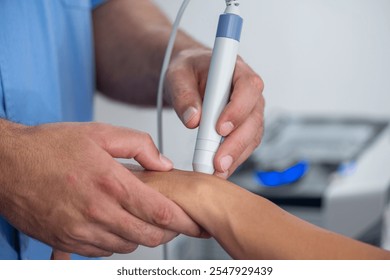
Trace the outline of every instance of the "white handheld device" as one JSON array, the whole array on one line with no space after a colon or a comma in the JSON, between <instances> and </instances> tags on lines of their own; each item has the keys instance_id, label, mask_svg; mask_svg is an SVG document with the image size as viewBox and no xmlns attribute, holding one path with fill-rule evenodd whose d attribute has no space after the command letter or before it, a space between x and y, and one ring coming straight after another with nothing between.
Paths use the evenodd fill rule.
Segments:
<instances>
[{"instance_id":1,"label":"white handheld device","mask_svg":"<svg viewBox=\"0 0 390 280\"><path fill-rule=\"evenodd\" d=\"M229 99L232 84L232 80L237 58L239 44L243 21L239 12L239 1L235 0L226 0L227 6L224 14L220 15L217 33L213 51L203 103L201 120L198 133L193 161L193 167L194 171L210 174L214 174L214 167L213 160L222 140L222 136L217 133L216 126L218 119Z\"/></svg>"}]
</instances>

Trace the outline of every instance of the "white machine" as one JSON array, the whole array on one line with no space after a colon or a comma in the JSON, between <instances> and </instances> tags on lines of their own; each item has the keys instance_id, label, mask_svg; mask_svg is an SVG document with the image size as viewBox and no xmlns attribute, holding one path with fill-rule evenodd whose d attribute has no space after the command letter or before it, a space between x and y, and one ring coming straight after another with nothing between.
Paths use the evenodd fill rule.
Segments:
<instances>
[{"instance_id":1,"label":"white machine","mask_svg":"<svg viewBox=\"0 0 390 280\"><path fill-rule=\"evenodd\" d=\"M389 165L390 167L390 130L388 125L374 140L361 155L358 159L352 173L344 176L336 176L331 181L323 198L323 226L330 230L380 246L385 238L382 225L384 221L383 216L389 202L390 178Z\"/></svg>"}]
</instances>

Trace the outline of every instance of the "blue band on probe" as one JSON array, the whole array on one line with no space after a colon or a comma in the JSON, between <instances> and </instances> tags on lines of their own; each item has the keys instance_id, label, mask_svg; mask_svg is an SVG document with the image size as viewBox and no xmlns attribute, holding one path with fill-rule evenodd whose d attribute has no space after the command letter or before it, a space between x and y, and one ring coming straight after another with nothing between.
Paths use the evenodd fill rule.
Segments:
<instances>
[{"instance_id":1,"label":"blue band on probe","mask_svg":"<svg viewBox=\"0 0 390 280\"><path fill-rule=\"evenodd\" d=\"M215 37L222 37L229 38L233 39L237 41L240 41L242 27L243 23L243 19L239 16L235 14L232 14L228 13L226 14L222 14L219 19L218 27L217 32L217 36Z\"/></svg>"}]
</instances>

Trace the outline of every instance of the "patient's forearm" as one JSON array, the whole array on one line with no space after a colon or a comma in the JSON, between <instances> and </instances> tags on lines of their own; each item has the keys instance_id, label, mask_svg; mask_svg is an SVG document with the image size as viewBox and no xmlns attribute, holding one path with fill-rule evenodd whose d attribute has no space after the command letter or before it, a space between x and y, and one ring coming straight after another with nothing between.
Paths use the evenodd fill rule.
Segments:
<instances>
[{"instance_id":1,"label":"patient's forearm","mask_svg":"<svg viewBox=\"0 0 390 280\"><path fill-rule=\"evenodd\" d=\"M140 173L140 178L150 185L156 187L162 192L178 204L196 221L214 236L223 247L232 257L242 259L375 259L390 258L390 253L380 249L316 227L291 215L267 200L251 193L233 184L215 177L191 172L174 171L161 173L150 172Z\"/></svg>"}]
</instances>

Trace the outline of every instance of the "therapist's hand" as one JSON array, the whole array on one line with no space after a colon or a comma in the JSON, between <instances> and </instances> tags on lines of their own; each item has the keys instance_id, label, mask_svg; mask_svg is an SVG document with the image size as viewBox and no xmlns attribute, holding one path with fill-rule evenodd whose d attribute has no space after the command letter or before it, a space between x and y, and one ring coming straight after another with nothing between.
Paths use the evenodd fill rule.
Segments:
<instances>
[{"instance_id":1,"label":"therapist's hand","mask_svg":"<svg viewBox=\"0 0 390 280\"><path fill-rule=\"evenodd\" d=\"M259 76L240 58L237 62L233 80L233 86L230 101L221 115L216 126L216 130L220 135L225 137L224 141L217 152L214 159L215 174L221 177L225 178L229 177L240 164L249 157L249 156L260 143L263 132L263 123L264 99L262 94L263 88L263 82ZM186 50L179 52L172 61L166 77L166 101L170 100L178 115L187 128L196 128L199 124L201 116L202 104L211 56L211 51L199 48Z\"/></svg>"},{"instance_id":2,"label":"therapist's hand","mask_svg":"<svg viewBox=\"0 0 390 280\"><path fill-rule=\"evenodd\" d=\"M165 171L172 169L172 163L159 153L149 135L133 130L95 123L79 124L72 123L54 124L31 127L7 124L0 120L0 156L0 214L21 231L62 251L76 253L86 256L107 256L113 253L129 253L136 249L138 244L153 247L169 241L179 233L195 236L200 236L201 230L177 205L143 183L113 158L134 158L145 168L150 170Z\"/></svg>"}]
</instances>

